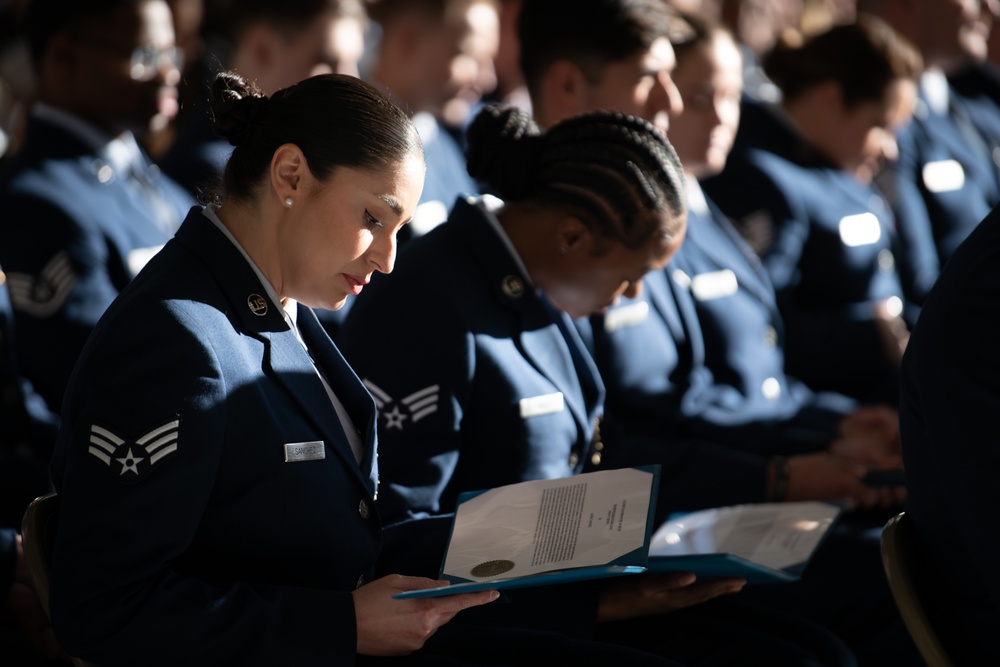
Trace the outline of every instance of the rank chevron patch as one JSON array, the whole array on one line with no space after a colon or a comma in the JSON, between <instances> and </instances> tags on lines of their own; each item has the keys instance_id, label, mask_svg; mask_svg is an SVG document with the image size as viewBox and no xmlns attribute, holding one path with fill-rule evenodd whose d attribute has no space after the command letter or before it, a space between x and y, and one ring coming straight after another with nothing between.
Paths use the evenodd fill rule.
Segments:
<instances>
[{"instance_id":1,"label":"rank chevron patch","mask_svg":"<svg viewBox=\"0 0 1000 667\"><path fill-rule=\"evenodd\" d=\"M408 419L410 423L415 423L436 412L438 408L440 386L435 384L416 391L397 401L370 380L364 378L363 382L372 394L381 415L385 417L385 429L403 430ZM387 409L391 405L391 410Z\"/></svg>"},{"instance_id":2,"label":"rank chevron patch","mask_svg":"<svg viewBox=\"0 0 1000 667\"><path fill-rule=\"evenodd\" d=\"M8 273L8 285L12 302L15 308L35 317L42 318L49 317L59 310L65 302L76 281L76 276L68 252L63 251L56 254L42 269L38 276L20 273Z\"/></svg>"},{"instance_id":3,"label":"rank chevron patch","mask_svg":"<svg viewBox=\"0 0 1000 667\"><path fill-rule=\"evenodd\" d=\"M138 481L154 466L177 451L180 419L175 419L150 430L133 441L126 440L109 430L95 424L91 426L88 453L107 466L110 471L123 481L130 482Z\"/></svg>"}]
</instances>

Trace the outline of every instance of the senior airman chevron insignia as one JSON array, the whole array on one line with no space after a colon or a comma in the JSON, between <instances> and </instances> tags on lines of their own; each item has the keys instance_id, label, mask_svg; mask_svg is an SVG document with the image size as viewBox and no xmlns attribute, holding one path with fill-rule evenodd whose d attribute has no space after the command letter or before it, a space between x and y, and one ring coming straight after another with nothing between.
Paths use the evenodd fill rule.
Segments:
<instances>
[{"instance_id":1,"label":"senior airman chevron insignia","mask_svg":"<svg viewBox=\"0 0 1000 667\"><path fill-rule=\"evenodd\" d=\"M133 441L125 440L107 429L92 424L88 453L106 465L113 474L123 481L130 482L138 481L154 466L165 458L175 454L178 448L179 418L154 428Z\"/></svg>"},{"instance_id":2,"label":"senior airman chevron insignia","mask_svg":"<svg viewBox=\"0 0 1000 667\"><path fill-rule=\"evenodd\" d=\"M367 378L362 381L372 394L381 415L385 417L385 429L403 430L408 420L415 423L437 411L439 398L440 385L434 384L412 393L397 401ZM391 410L385 409L391 405Z\"/></svg>"}]
</instances>

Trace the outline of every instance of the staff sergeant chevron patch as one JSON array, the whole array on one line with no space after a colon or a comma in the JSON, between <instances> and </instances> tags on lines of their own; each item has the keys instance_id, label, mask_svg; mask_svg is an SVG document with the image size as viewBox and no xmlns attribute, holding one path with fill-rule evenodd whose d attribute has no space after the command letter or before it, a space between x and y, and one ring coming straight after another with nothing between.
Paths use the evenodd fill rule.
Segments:
<instances>
[{"instance_id":1,"label":"staff sergeant chevron patch","mask_svg":"<svg viewBox=\"0 0 1000 667\"><path fill-rule=\"evenodd\" d=\"M132 441L126 440L107 429L94 424L91 428L88 453L101 462L121 481L132 483L144 477L150 469L164 459L171 456L177 452L178 446L180 420L176 418L164 424L154 428Z\"/></svg>"}]
</instances>

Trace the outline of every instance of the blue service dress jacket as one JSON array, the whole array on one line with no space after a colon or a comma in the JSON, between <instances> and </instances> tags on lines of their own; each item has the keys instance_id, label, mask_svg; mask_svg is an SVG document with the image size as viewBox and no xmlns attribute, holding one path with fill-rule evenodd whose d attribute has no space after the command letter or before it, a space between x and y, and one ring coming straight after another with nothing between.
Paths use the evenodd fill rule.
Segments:
<instances>
[{"instance_id":1,"label":"blue service dress jacket","mask_svg":"<svg viewBox=\"0 0 1000 667\"><path fill-rule=\"evenodd\" d=\"M897 367L889 359L887 345L876 324L876 304L894 297L904 304L905 296L897 267L895 231L891 211L875 190L821 157L771 106L745 116L739 130L744 148L732 152L722 173L702 183L706 192L751 240L773 284L786 329L786 371L815 390L835 391L865 402L896 403L898 395Z\"/></svg>"},{"instance_id":2,"label":"blue service dress jacket","mask_svg":"<svg viewBox=\"0 0 1000 667\"><path fill-rule=\"evenodd\" d=\"M58 418L20 372L16 355L14 323L14 312L6 286L6 275L0 267L0 450L5 446L13 447L22 444L27 444L38 454L47 459L53 447L59 422Z\"/></svg>"},{"instance_id":3,"label":"blue service dress jacket","mask_svg":"<svg viewBox=\"0 0 1000 667\"><path fill-rule=\"evenodd\" d=\"M681 266L699 277L712 273L694 271L700 260L688 261L690 231L679 251L664 270L647 273L640 296L621 300L607 312L576 323L591 347L607 391L601 430L605 464L614 467L660 463L663 467L659 502L663 512L699 509L712 506L765 501L768 457L820 451L832 440L841 411L852 403L840 396L819 400L768 360L775 357L763 330L753 330L761 321L761 312L741 320L740 337L762 336L760 340L735 345L757 349L759 368L730 365L726 382L718 380L707 364L706 341L688 273ZM756 377L761 372L775 373L758 384ZM729 316L739 312L739 308L730 304ZM698 289L706 290L711 286L707 280ZM740 302L734 293L729 299Z\"/></svg>"},{"instance_id":4,"label":"blue service dress jacket","mask_svg":"<svg viewBox=\"0 0 1000 667\"><path fill-rule=\"evenodd\" d=\"M996 325L1000 312L1000 215L996 208L955 252L926 303L903 360L900 417L902 450L908 485L907 514L912 518L931 577L920 582L935 590L930 603L925 606L956 664L994 664L1000 661L1000 651L992 638L1000 622L1000 583L996 575L997 555L1000 551L1000 535L996 530L996 483L1000 462L995 416L1000 408L1000 354L996 342Z\"/></svg>"},{"instance_id":5,"label":"blue service dress jacket","mask_svg":"<svg viewBox=\"0 0 1000 667\"><path fill-rule=\"evenodd\" d=\"M956 95L969 123L976 129L985 143L994 167L1000 167L1000 104L1000 66L989 60L973 62L957 72L951 73L947 77L951 93Z\"/></svg>"},{"instance_id":6,"label":"blue service dress jacket","mask_svg":"<svg viewBox=\"0 0 1000 667\"><path fill-rule=\"evenodd\" d=\"M80 350L103 312L146 260L168 240L194 201L190 196L155 169L144 171L141 187L113 165L115 160L85 143L80 137L46 118L31 117L25 142L0 179L0 262L4 267L15 312L20 368L53 410L59 411L66 383ZM173 219L173 225L166 225L154 216L150 200L142 192L151 192L164 216Z\"/></svg>"},{"instance_id":7,"label":"blue service dress jacket","mask_svg":"<svg viewBox=\"0 0 1000 667\"><path fill-rule=\"evenodd\" d=\"M580 471L589 456L604 388L594 366L569 323L536 292L483 200L457 200L448 222L404 247L394 272L375 281L357 298L337 341L380 407L381 484L378 504L387 520L453 511L458 494L528 480L566 477Z\"/></svg>"},{"instance_id":8,"label":"blue service dress jacket","mask_svg":"<svg viewBox=\"0 0 1000 667\"><path fill-rule=\"evenodd\" d=\"M51 488L47 467L57 435L59 420L29 382L20 373L15 353L16 345L12 308L6 288L4 272L0 268L0 527L19 528L27 506L36 497L48 492ZM2 582L0 583L0 599L4 598ZM0 573L5 568L0 563Z\"/></svg>"},{"instance_id":9,"label":"blue service dress jacket","mask_svg":"<svg viewBox=\"0 0 1000 667\"><path fill-rule=\"evenodd\" d=\"M814 392L797 379L786 375L784 353L785 339L784 326L773 286L764 267L719 208L709 199L691 195L685 244L673 260L668 272L691 298L704 342L704 360L716 383L736 387L742 400L731 420L736 424L759 422L780 424L791 439L811 438L826 443L838 433L840 419L856 407L856 403L843 395ZM701 187L694 183L688 186L696 193Z\"/></svg>"},{"instance_id":10,"label":"blue service dress jacket","mask_svg":"<svg viewBox=\"0 0 1000 667\"><path fill-rule=\"evenodd\" d=\"M279 665L354 664L357 639L351 590L372 578L381 539L380 519L376 507L375 404L308 309L298 306L298 325L308 353L238 248L196 207L177 234L115 302L90 338L71 380L51 472L62 504L52 566L51 601L55 632L66 651L102 665ZM320 372L343 404L364 446L358 463L322 382Z\"/></svg>"},{"instance_id":11,"label":"blue service dress jacket","mask_svg":"<svg viewBox=\"0 0 1000 667\"><path fill-rule=\"evenodd\" d=\"M937 253L938 265L942 267L957 247L1000 200L1000 185L991 140L981 131L988 126L977 127L985 118L982 103L957 95L941 74L924 76L912 121L897 136L899 156L878 179L879 186L886 195L898 220L900 237L909 244L925 246L930 238ZM921 283L929 290L938 273L927 269ZM998 127L995 121L988 124L995 133ZM985 114L997 113L995 108Z\"/></svg>"}]
</instances>

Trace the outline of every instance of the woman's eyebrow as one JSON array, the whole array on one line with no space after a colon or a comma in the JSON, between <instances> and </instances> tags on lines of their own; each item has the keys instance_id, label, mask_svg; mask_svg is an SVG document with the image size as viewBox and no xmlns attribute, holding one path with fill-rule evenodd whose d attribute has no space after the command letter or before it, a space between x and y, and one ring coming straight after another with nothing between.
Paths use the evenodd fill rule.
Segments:
<instances>
[{"instance_id":1,"label":"woman's eyebrow","mask_svg":"<svg viewBox=\"0 0 1000 667\"><path fill-rule=\"evenodd\" d=\"M390 195L377 195L377 197L388 205L391 209L394 212L398 215L401 215L403 211L402 207L394 196Z\"/></svg>"}]
</instances>

